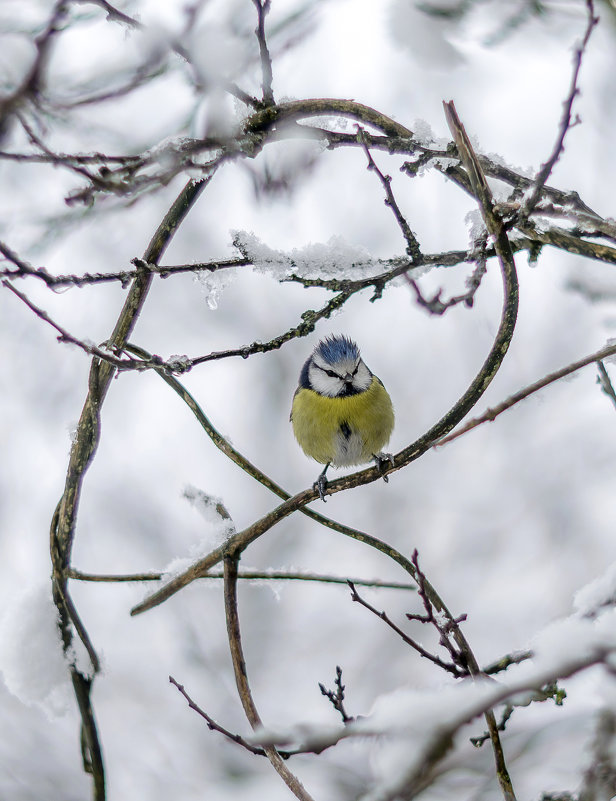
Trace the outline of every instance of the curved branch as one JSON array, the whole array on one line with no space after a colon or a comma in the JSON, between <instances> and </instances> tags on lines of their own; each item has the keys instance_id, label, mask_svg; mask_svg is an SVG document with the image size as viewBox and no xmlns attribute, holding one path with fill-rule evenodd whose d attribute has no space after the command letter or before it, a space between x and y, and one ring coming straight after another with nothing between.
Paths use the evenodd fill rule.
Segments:
<instances>
[{"instance_id":1,"label":"curved branch","mask_svg":"<svg viewBox=\"0 0 616 801\"><path fill-rule=\"evenodd\" d=\"M504 297L501 321L493 346L483 366L465 393L446 415L419 439L393 457L393 466L385 469L386 474L400 469L418 458L430 448L434 442L449 433L477 402L497 372L505 356L514 331L518 304L518 285L514 259L504 226L494 213L489 203L491 197L486 193L487 183L483 177L484 188L477 190L488 229L494 238L494 245L501 265L504 287ZM222 545L192 565L188 570L176 577L165 586L131 610L132 615L147 611L165 600L221 561L226 554L238 555L251 543L281 520L319 497L318 491L311 487L286 500L268 514L247 528L231 537ZM384 474L376 467L357 472L328 483L327 490L330 494L376 481ZM414 569L408 560L399 561L400 554L393 558L414 576ZM370 536L356 531L352 536L365 541ZM480 167L476 167L477 175L481 176ZM323 524L333 527L329 522Z\"/></svg>"},{"instance_id":2,"label":"curved branch","mask_svg":"<svg viewBox=\"0 0 616 801\"><path fill-rule=\"evenodd\" d=\"M228 637L238 693L247 718L253 730L260 728L262 723L251 693L242 647L237 602L237 567L238 557L226 556L224 560L224 595ZM314 801L297 778L288 768L275 747L271 745L264 745L265 753L273 767L296 797L302 801Z\"/></svg>"},{"instance_id":3,"label":"curved branch","mask_svg":"<svg viewBox=\"0 0 616 801\"><path fill-rule=\"evenodd\" d=\"M77 511L83 480L96 450L100 436L99 423L100 410L116 368L108 363L93 359L89 380L89 389L71 449L64 491L53 517L51 529L52 591L59 615L61 634L65 651L69 650L73 637L71 624L75 625L75 617L69 613L73 607L68 588L67 570L70 566ZM95 798L100 801L105 798L104 763L90 698L92 680L71 664L71 674L81 716L84 748L84 766L93 775ZM184 188L161 223L145 253L145 261L157 263L180 223L211 178L190 182ZM132 285L109 342L111 348L122 349L139 315L152 281L152 274L141 270ZM94 668L97 664L96 655L88 637L84 637L85 627L81 624L74 626L88 648Z\"/></svg>"}]
</instances>

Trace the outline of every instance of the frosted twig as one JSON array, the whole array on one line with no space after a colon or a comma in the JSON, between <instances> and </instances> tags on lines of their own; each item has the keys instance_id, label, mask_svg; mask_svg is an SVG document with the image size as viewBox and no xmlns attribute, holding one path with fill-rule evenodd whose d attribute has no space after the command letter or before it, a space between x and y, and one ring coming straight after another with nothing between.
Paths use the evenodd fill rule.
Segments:
<instances>
[{"instance_id":1,"label":"frosted twig","mask_svg":"<svg viewBox=\"0 0 616 801\"><path fill-rule=\"evenodd\" d=\"M548 159L541 167L534 181L530 192L519 214L520 220L527 220L534 210L539 200L544 187L555 165L564 149L564 140L571 127L579 122L579 117L572 121L572 108L575 98L579 94L578 81L583 56L594 27L598 24L599 18L595 16L593 0L585 0L588 18L585 33L581 43L575 50L574 62L569 92L564 102L563 113L560 122L559 131L555 145Z\"/></svg>"},{"instance_id":2,"label":"frosted twig","mask_svg":"<svg viewBox=\"0 0 616 801\"><path fill-rule=\"evenodd\" d=\"M520 663L532 658L534 655L532 651L520 651L510 654L508 654L498 660L483 668L482 673L486 675L492 675L507 670L511 665Z\"/></svg>"},{"instance_id":3,"label":"frosted twig","mask_svg":"<svg viewBox=\"0 0 616 801\"><path fill-rule=\"evenodd\" d=\"M454 440L476 427L486 422L492 421L502 413L541 389L593 363L599 363L604 359L616 354L616 344L611 344L583 358L547 375L543 378L529 385L494 407L487 409L484 414L471 420L457 430L434 443L434 447L438 447Z\"/></svg>"}]
</instances>

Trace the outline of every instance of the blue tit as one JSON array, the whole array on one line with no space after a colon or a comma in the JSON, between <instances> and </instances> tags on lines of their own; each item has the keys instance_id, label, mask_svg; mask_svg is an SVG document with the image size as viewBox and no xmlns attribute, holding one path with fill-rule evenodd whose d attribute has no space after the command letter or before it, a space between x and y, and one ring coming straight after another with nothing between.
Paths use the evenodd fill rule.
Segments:
<instances>
[{"instance_id":1,"label":"blue tit","mask_svg":"<svg viewBox=\"0 0 616 801\"><path fill-rule=\"evenodd\" d=\"M359 349L355 343L345 336L331 336L320 342L302 368L297 389L294 395L290 417L296 439L306 455L326 466L315 484L321 498L325 500L324 491L327 483L325 475L329 466L341 467L362 464L374 459L381 470L387 461L393 462L391 455L381 453L381 449L388 443L394 426L394 413L391 399L380 379L372 373L361 358Z\"/></svg>"}]
</instances>

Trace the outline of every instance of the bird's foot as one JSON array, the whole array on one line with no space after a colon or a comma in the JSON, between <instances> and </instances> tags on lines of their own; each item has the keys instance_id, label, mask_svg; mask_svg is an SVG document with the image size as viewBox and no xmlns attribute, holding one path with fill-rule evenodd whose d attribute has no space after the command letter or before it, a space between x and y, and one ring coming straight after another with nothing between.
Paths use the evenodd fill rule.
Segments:
<instances>
[{"instance_id":1,"label":"bird's foot","mask_svg":"<svg viewBox=\"0 0 616 801\"><path fill-rule=\"evenodd\" d=\"M376 465L378 469L382 474L383 479L387 484L388 480L388 475L384 472L388 466L394 467L394 460L393 455L389 453L385 453L381 452L373 455Z\"/></svg>"},{"instance_id":2,"label":"bird's foot","mask_svg":"<svg viewBox=\"0 0 616 801\"><path fill-rule=\"evenodd\" d=\"M329 466L329 462L318 477L317 481L314 483L313 488L318 492L320 499L324 502L326 502L325 494L328 482L327 483L326 472Z\"/></svg>"},{"instance_id":3,"label":"bird's foot","mask_svg":"<svg viewBox=\"0 0 616 801\"><path fill-rule=\"evenodd\" d=\"M323 502L326 502L325 492L326 492L328 482L324 474L320 474L317 480L312 487L319 493L319 496Z\"/></svg>"}]
</instances>

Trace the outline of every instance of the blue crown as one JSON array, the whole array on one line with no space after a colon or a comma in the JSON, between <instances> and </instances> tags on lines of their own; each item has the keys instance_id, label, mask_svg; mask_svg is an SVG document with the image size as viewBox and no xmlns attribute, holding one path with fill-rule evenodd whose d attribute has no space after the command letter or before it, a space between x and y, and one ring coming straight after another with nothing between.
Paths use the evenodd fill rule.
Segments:
<instances>
[{"instance_id":1,"label":"blue crown","mask_svg":"<svg viewBox=\"0 0 616 801\"><path fill-rule=\"evenodd\" d=\"M344 336L331 336L320 342L316 349L316 351L325 362L333 365L340 361L345 360L357 361L360 357L360 351L356 344L351 340Z\"/></svg>"}]
</instances>

